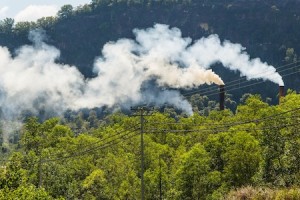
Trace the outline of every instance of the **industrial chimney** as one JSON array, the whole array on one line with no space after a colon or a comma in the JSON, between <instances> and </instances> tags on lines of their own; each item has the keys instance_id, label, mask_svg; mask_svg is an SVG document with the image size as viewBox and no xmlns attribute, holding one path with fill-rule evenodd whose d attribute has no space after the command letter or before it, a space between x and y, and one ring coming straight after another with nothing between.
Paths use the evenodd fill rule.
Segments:
<instances>
[{"instance_id":1,"label":"industrial chimney","mask_svg":"<svg viewBox=\"0 0 300 200\"><path fill-rule=\"evenodd\" d=\"M219 88L219 94L220 100L219 104L220 106L220 110L224 110L225 95L225 85L220 85Z\"/></svg>"},{"instance_id":2,"label":"industrial chimney","mask_svg":"<svg viewBox=\"0 0 300 200\"><path fill-rule=\"evenodd\" d=\"M285 96L284 90L284 86L279 86L279 104L281 99L281 98Z\"/></svg>"}]
</instances>

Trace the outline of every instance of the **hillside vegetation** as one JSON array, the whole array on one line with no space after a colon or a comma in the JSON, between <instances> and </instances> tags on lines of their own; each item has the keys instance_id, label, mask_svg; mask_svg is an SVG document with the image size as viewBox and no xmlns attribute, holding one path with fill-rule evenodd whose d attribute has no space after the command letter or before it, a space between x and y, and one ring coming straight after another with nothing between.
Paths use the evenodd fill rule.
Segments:
<instances>
[{"instance_id":1,"label":"hillside vegetation","mask_svg":"<svg viewBox=\"0 0 300 200\"><path fill-rule=\"evenodd\" d=\"M286 199L278 197L292 197L287 199L299 199L299 189L272 191L272 188L288 188L299 187L299 178L300 159L299 155L300 101L300 95L290 91L278 106L271 106L264 102L256 95L249 96L244 103L238 106L235 114L228 110L222 111L211 111L207 117L196 114L189 116L178 115L168 108L163 112L154 111L148 112L143 123L145 150L145 170L144 174L146 199L222 199L228 195L229 199L243 199L263 195L273 197L268 199ZM14 150L2 155L9 155L8 160L2 160L0 186L0 198L7 199L25 196L34 199L41 197L45 199L140 199L141 158L140 149L141 118L137 116L129 116L119 113L111 114L99 121L94 111L88 117L78 116L70 120L61 120L54 118L41 123L35 118L28 119L21 133L21 137ZM246 187L235 192L235 188ZM262 189L249 188L250 185Z\"/></svg>"},{"instance_id":2,"label":"hillside vegetation","mask_svg":"<svg viewBox=\"0 0 300 200\"><path fill-rule=\"evenodd\" d=\"M278 99L278 86L268 81L250 81L239 79L239 74L225 69L218 64L211 67L227 83L226 88L225 110L220 111L218 102L214 100L218 95L218 87L212 86L199 90L185 92L184 98L191 103L194 114L189 115L169 105L143 110L129 111L118 105L112 108L108 107L67 111L62 117L46 119L46 111L39 111L38 117L31 117L29 113L22 112L18 119L23 125L16 122L1 122L0 153L0 199L86 199L141 199L141 179L144 174L145 199L174 199L183 200L205 199L209 200L226 199L300 199L300 96L297 92L300 88L298 56L300 44L300 1L296 0L247 1L242 0L94 0L89 4L74 8L70 5L63 6L56 16L39 19L37 22L21 22L15 23L13 19L0 20L0 45L8 47L13 54L20 46L31 43L27 36L30 30L38 28L45 29L47 36L47 42L61 50L61 58L55 62L76 65L86 78L95 77L92 69L95 57L100 56L102 47L105 43L123 38L134 38L133 29L151 27L156 23L167 24L181 29L184 37L190 37L195 40L213 34L218 34L221 39L242 44L250 55L275 66L283 77L288 90L286 96ZM144 138L144 172L142 174L141 132ZM0 116L5 118L5 112L1 112Z\"/></svg>"}]
</instances>

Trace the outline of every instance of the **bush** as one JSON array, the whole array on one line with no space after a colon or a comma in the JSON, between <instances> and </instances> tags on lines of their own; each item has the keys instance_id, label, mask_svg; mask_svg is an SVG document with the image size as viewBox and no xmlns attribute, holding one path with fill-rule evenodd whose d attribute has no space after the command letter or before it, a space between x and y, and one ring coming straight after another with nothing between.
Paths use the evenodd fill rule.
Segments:
<instances>
[{"instance_id":1,"label":"bush","mask_svg":"<svg viewBox=\"0 0 300 200\"><path fill-rule=\"evenodd\" d=\"M238 188L238 189L230 191L226 196L225 199L228 200L299 200L300 198L300 188L280 189L273 189L261 187L259 188L255 188L251 186L247 186L247 187Z\"/></svg>"}]
</instances>

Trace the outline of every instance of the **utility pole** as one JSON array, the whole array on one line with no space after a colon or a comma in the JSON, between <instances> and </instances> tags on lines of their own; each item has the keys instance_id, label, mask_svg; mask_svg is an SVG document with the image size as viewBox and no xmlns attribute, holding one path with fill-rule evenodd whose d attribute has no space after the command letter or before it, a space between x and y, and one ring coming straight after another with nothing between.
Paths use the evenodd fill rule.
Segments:
<instances>
[{"instance_id":1,"label":"utility pole","mask_svg":"<svg viewBox=\"0 0 300 200\"><path fill-rule=\"evenodd\" d=\"M161 164L161 155L159 155L159 192L160 198L158 199L162 200L162 179Z\"/></svg>"},{"instance_id":2,"label":"utility pole","mask_svg":"<svg viewBox=\"0 0 300 200\"><path fill-rule=\"evenodd\" d=\"M45 133L43 132L42 131L41 136L42 140L41 140L39 145L38 146L39 161L38 162L38 179L39 177L38 187L41 188L43 183L43 174L42 167L43 163L42 154L43 148L44 146L42 142L43 142L44 139L45 141Z\"/></svg>"},{"instance_id":3,"label":"utility pole","mask_svg":"<svg viewBox=\"0 0 300 200\"><path fill-rule=\"evenodd\" d=\"M39 179L38 186L40 189L42 186L42 160L41 156L42 158L41 154L39 157L38 168L38 175Z\"/></svg>"},{"instance_id":4,"label":"utility pole","mask_svg":"<svg viewBox=\"0 0 300 200\"><path fill-rule=\"evenodd\" d=\"M138 114L134 116L139 116L140 118L140 131L141 141L140 139L141 144L140 148L141 160L141 200L145 200L145 192L144 175L144 167L145 169L144 162L144 124L145 122L144 117L146 116L150 116L147 114L145 114L145 111L149 111L153 109L154 108L147 108L144 106L140 106L142 107L135 108L131 108L132 111L138 111Z\"/></svg>"},{"instance_id":5,"label":"utility pole","mask_svg":"<svg viewBox=\"0 0 300 200\"><path fill-rule=\"evenodd\" d=\"M144 130L144 109L143 107L139 109L140 111L140 125L141 141L141 200L144 200L145 199L144 192L144 136L143 138Z\"/></svg>"},{"instance_id":6,"label":"utility pole","mask_svg":"<svg viewBox=\"0 0 300 200\"><path fill-rule=\"evenodd\" d=\"M145 122L144 117L146 116L150 116L147 114L145 114L145 111L149 111L154 109L152 108L146 108L146 106L140 106L142 107L135 108L131 108L132 111L138 111L138 114L132 116L139 116L140 118L140 129L141 141L140 139L141 144L140 148L141 160L141 200L145 200L145 192L144 175L144 124Z\"/></svg>"}]
</instances>

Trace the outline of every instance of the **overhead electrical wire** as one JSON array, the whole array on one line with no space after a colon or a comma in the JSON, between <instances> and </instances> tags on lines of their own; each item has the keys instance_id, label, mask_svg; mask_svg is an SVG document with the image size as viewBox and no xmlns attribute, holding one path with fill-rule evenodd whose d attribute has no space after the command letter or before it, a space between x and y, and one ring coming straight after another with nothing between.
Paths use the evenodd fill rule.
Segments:
<instances>
[{"instance_id":1,"label":"overhead electrical wire","mask_svg":"<svg viewBox=\"0 0 300 200\"><path fill-rule=\"evenodd\" d=\"M266 83L264 82L266 81L263 80L253 83L248 84L243 86L232 88L234 89L228 89L228 90L226 89L226 92L232 91L240 89L245 88L256 85L263 83ZM216 95L220 93L217 91L213 91L210 93L206 94L202 93L201 95L209 97L210 96ZM294 72L287 74L281 76L284 77L299 73L300 73L300 72L296 71L298 72ZM188 97L189 97L193 95L194 94L190 94L186 95L184 94L181 96ZM226 84L225 87L226 88Z\"/></svg>"},{"instance_id":2,"label":"overhead electrical wire","mask_svg":"<svg viewBox=\"0 0 300 200\"><path fill-rule=\"evenodd\" d=\"M249 81L243 79L248 79L246 78L248 77L245 76L241 77L237 79L227 82L226 83L227 88L228 86L233 85L231 84L242 80L244 81L242 82L247 82ZM300 62L300 60L296 61L295 62L283 65L280 66L276 68L276 72L280 73L281 72L283 71L278 71L278 69L284 68L288 66L293 65ZM208 88L196 90L199 92L205 92L205 90L210 90L210 87L219 87L215 85L212 85L208 87ZM264 71L259 73L253 74L256 75L264 74L269 71ZM299 66L299 65L297 66L291 66L291 68L287 68L287 70L294 68ZM191 93L195 92L193 91L191 92L189 93ZM190 94L188 93L190 92L186 93L184 94Z\"/></svg>"},{"instance_id":3,"label":"overhead electrical wire","mask_svg":"<svg viewBox=\"0 0 300 200\"><path fill-rule=\"evenodd\" d=\"M250 83L242 86L236 87L235 87L232 89L226 89L231 87L229 85L229 87L226 85L225 84L226 92L231 91L237 90L243 88L249 87L250 86L257 85L262 83L266 83L265 82L264 80L260 80L260 81L254 83ZM220 93L215 91L211 91L206 93L201 93L202 96L212 96ZM298 72L291 72L293 73L286 74L281 76L284 77L295 74L300 73ZM183 94L183 96L188 97L192 95L187 95ZM299 67L300 65L298 66L296 67ZM242 84L237 84L240 85ZM195 94L194 92L193 94Z\"/></svg>"},{"instance_id":4,"label":"overhead electrical wire","mask_svg":"<svg viewBox=\"0 0 300 200\"><path fill-rule=\"evenodd\" d=\"M234 86L240 85L244 83L245 83L249 82L246 80L245 81L236 83L234 84L227 85L226 83L225 87L226 85L226 88L236 87ZM280 73L296 68L298 68L300 65L298 65L293 67L285 69L284 69L278 72L280 72ZM268 73L266 73L264 74L270 75L274 73L275 72L270 73L272 72ZM280 75L283 77L286 75L284 74Z\"/></svg>"},{"instance_id":5,"label":"overhead electrical wire","mask_svg":"<svg viewBox=\"0 0 300 200\"><path fill-rule=\"evenodd\" d=\"M251 131L249 130L255 131L259 131L275 129L286 128L288 127L300 125L300 123L295 123L293 124L286 124L279 126L272 126L261 128L242 128L244 129L239 128L231 130L221 129L217 129L213 128L209 129L202 129L182 130L153 130L145 130L145 133L159 133L163 132L174 133L182 133L203 132L211 132L218 133L228 131L230 132L235 131L233 132L240 131ZM97 150L102 150L111 146L119 144L119 143L132 138L139 135L139 133L131 134L134 132L129 132L131 133L122 136L113 140L95 147L88 149L84 151L80 151L75 154L73 154L52 159L43 159L41 163L54 162L82 156L89 153L93 152ZM11 160L0 160L0 161L5 162L11 162ZM118 139L123 139L118 141L117 142ZM129 137L124 137L124 136L128 136ZM37 160L36 163L38 162Z\"/></svg>"},{"instance_id":6,"label":"overhead electrical wire","mask_svg":"<svg viewBox=\"0 0 300 200\"><path fill-rule=\"evenodd\" d=\"M93 149L97 149L103 147L103 143L101 146L88 149L82 152L74 154L68 156L55 159L54 160L59 160L71 157L75 157L79 156L83 153L89 152L93 150ZM252 120L241 123L235 124L229 124L222 126L224 127L228 127L228 126L245 124L253 122L258 122L257 118L256 120ZM300 109L300 108L297 108L295 109L278 114L277 114L272 117L277 116L293 111L298 110ZM253 84L249 84L245 86L242 87L247 87L261 83L261 82ZM124 135L120 137L115 139L115 140L110 141L106 144L108 144L116 140L121 138L125 136ZM295 72L291 73L288 74L282 76L286 76L294 74L299 72ZM195 132L195 130L181 130L184 131ZM267 119L271 117L270 115L269 117L263 118L266 119ZM230 89L232 90L228 90L226 91L231 91L235 89ZM49 161L53 161L53 158L52 160L47 160ZM139 134L135 134L134 136L138 135ZM179 130L174 130L177 131L181 131ZM115 144L114 142L112 145ZM167 130L170 131L172 130ZM111 146L110 144L109 146Z\"/></svg>"},{"instance_id":7,"label":"overhead electrical wire","mask_svg":"<svg viewBox=\"0 0 300 200\"><path fill-rule=\"evenodd\" d=\"M65 156L57 157L59 158L48 159L44 159L43 162L52 162L66 159L83 156L84 155L88 153L93 152L97 150L102 150L109 147L117 144L121 142L132 138L140 134L138 133L130 132L128 133L123 135L110 141L100 145L87 149L83 151L77 151L76 153ZM121 141L117 141L120 139L122 139ZM133 133L135 134L131 135L129 135ZM127 136L129 137L124 137Z\"/></svg>"},{"instance_id":8,"label":"overhead electrical wire","mask_svg":"<svg viewBox=\"0 0 300 200\"><path fill-rule=\"evenodd\" d=\"M73 157L77 157L89 152L96 150L103 149L119 143L122 141L114 142L115 141L121 139L133 132L129 132L129 133L123 135L110 141L94 147L81 151L74 153L74 152L67 156L61 157L60 158L44 160L43 162L49 162L57 160L65 159ZM99 144L99 143L119 135L124 132L128 132L128 130L124 130L126 131L119 132L106 138L104 138L92 144L92 145ZM246 78L247 77L242 77L238 79L226 83L226 89L234 86L238 84L231 84L236 82ZM226 92L251 86L259 84L265 81L260 81L258 82L242 86L237 88L226 90ZM237 124L233 124L233 123L222 126L220 127L226 127L234 125L239 125L253 122L257 122L257 120L252 120ZM183 94L183 96L187 97L192 95L195 93L202 91L203 90L199 90ZM277 73L293 69L299 67L300 65L295 65L297 66L293 66L290 68L284 69L280 71L276 71L279 72ZM300 61L296 61L296 62L291 63L278 67L277 70L284 67L298 63ZM298 71L294 72L283 75L281 76L283 77L298 73L300 73ZM195 130L173 130L173 131L184 131L195 132ZM217 94L220 92L211 93L211 94L207 92L209 94L205 96L209 96ZM129 139L139 134L135 134L126 139ZM10 161L8 160L0 160L1 161ZM132 131L136 131L139 129L136 129ZM241 83L242 82L237 83L240 85ZM171 129L167 131L172 131ZM257 73L260 74L264 74L262 73ZM248 81L243 81L246 82Z\"/></svg>"},{"instance_id":9,"label":"overhead electrical wire","mask_svg":"<svg viewBox=\"0 0 300 200\"><path fill-rule=\"evenodd\" d=\"M42 161L43 163L48 162L53 162L61 160L70 159L70 158L79 157L97 150L101 150L107 148L134 137L140 134L139 133L131 132L130 132L129 133L121 135L121 136L107 142L82 151L70 152L66 152L70 155L62 156L55 158L43 159ZM182 132L186 133L191 132L203 132L207 131L214 132L223 132L227 130L225 129L217 129L221 127L216 127L214 128L207 129L175 130L170 129L166 130L154 130L156 129L150 130L146 130L144 131L148 133L167 132L178 132L176 133ZM268 119L271 119L277 116L283 115L300 109L300 107L293 109L273 115L267 116L259 119L251 120L243 122L231 124L235 126L253 122L260 122L264 121ZM286 127L299 125L299 123L294 123L296 124L286 124L279 126L271 126L263 128L245 128L243 129L239 128L229 131L239 131L260 130L268 130L276 128L282 128ZM223 128L229 127L229 124L223 124ZM11 160L1 160L2 162L6 162ZM56 154L57 157L60 154Z\"/></svg>"},{"instance_id":10,"label":"overhead electrical wire","mask_svg":"<svg viewBox=\"0 0 300 200\"><path fill-rule=\"evenodd\" d=\"M180 126L187 126L191 127L198 126L215 126L224 127L233 126L237 125L248 124L247 122L243 123L236 124L233 122L212 123L206 122L202 123L200 122L196 123L180 122L169 122L171 123L165 122L167 123L161 122L152 122L147 124L152 125L173 125L177 127ZM276 117L277 120L281 119L279 120L287 119L287 117ZM300 113L299 115L294 115L291 117L300 117ZM266 121L270 119L265 119L267 120L262 120L258 122L261 122ZM257 123L258 121L254 121L252 122L248 122L251 123ZM269 118L271 119L273 118Z\"/></svg>"},{"instance_id":11,"label":"overhead electrical wire","mask_svg":"<svg viewBox=\"0 0 300 200\"><path fill-rule=\"evenodd\" d=\"M67 159L81 156L94 151L104 149L117 144L133 137L139 135L139 133L136 133L128 137L125 137L135 132L130 132L126 134L125 134L106 143L87 149L83 151L77 152L73 154L66 156L62 156L58 158L52 159L47 159L42 161L45 162L50 162ZM240 125L253 122L261 122L275 117L278 116L292 112L300 110L300 107L279 113L275 115L267 116L259 119L251 120L240 123L236 123L235 125ZM296 124L286 124L279 126L272 126L265 128L252 128L252 130L269 130L273 128L280 128L292 126L299 125L299 123L294 123ZM202 131L202 132L206 129L201 129L199 130L159 130L161 133L161 131L174 132L195 132ZM206 130L213 131L217 131L221 132L221 131L225 132L223 131L225 130L218 130L214 128L212 129L208 129ZM249 128L247 129L242 129L246 131L250 129ZM241 129L237 129L238 131L242 131ZM147 130L144 131L149 133ZM225 126L223 127L229 127L227 126L229 125ZM121 139L123 140L118 140Z\"/></svg>"},{"instance_id":12,"label":"overhead electrical wire","mask_svg":"<svg viewBox=\"0 0 300 200\"><path fill-rule=\"evenodd\" d=\"M138 128L137 128L133 130L125 130L109 136L109 137L104 138L93 143L88 144L84 146L80 146L78 145L74 148L79 148L83 149L89 147L90 150L91 147L89 146L93 146L96 145L100 143L102 143L101 144L102 145L107 143L103 143L100 142L103 142L107 140L111 139L117 136L122 136L120 137L124 136L120 134L125 133L129 133L127 132L133 133L131 132L136 131L140 129ZM75 151L67 152L69 154L74 154L78 153L78 150ZM55 156L59 156L62 154L60 153L55 154L57 155L53 155ZM108 141L109 144L112 141ZM116 139L118 139L117 137Z\"/></svg>"},{"instance_id":13,"label":"overhead electrical wire","mask_svg":"<svg viewBox=\"0 0 300 200\"><path fill-rule=\"evenodd\" d=\"M116 131L113 132L117 132L115 134L111 135L108 136L110 137L106 137L102 138L99 140L93 143L88 144L84 146L80 146L80 148L84 148L89 146L94 145L109 139L119 135L126 132L130 131L134 131L139 130L138 129L134 130L130 130ZM133 128L137 126L138 125L140 124L134 124L134 127ZM121 125L117 128L125 128L121 126L123 125Z\"/></svg>"},{"instance_id":14,"label":"overhead electrical wire","mask_svg":"<svg viewBox=\"0 0 300 200\"><path fill-rule=\"evenodd\" d=\"M237 85L237 84L232 84L232 83L239 82L239 83L238 84L242 83L245 82L249 82L248 81L246 76L243 76L239 78L228 82L226 82L226 87L231 87L229 86ZM276 68L276 72L281 72L283 71L278 71L279 69L284 68L287 66L293 65L300 62L300 60L296 61L295 62L283 65L280 66ZM219 86L213 85L209 86L208 88L202 89L195 91L195 93L200 92L209 92L213 86L214 89L216 86L216 88ZM262 71L264 72L256 73L253 75L258 75L267 73L269 71ZM287 68L287 70L294 68L296 67L294 66L290 67L292 68ZM190 92L184 94L194 93L194 91ZM243 82L241 82L240 83L241 79ZM273 71L272 73L274 73Z\"/></svg>"},{"instance_id":15,"label":"overhead electrical wire","mask_svg":"<svg viewBox=\"0 0 300 200\"><path fill-rule=\"evenodd\" d=\"M121 136L107 142L84 150L78 151L65 152L57 153L54 156L57 158L51 158L47 159L43 158L42 161L44 163L49 162L53 162L66 159L83 156L84 155L91 152L98 150L101 150L117 144L121 142L129 139L134 137L135 136L139 135L139 133L137 133L130 131L131 132L126 131L129 133L125 134L121 135ZM12 161L8 159L6 160L0 160L2 162L8 162ZM70 155L61 156L61 153L66 153ZM130 134L135 133L132 135ZM37 160L36 162L38 162ZM127 136L129 137L126 137ZM119 140L121 141L118 141ZM50 155L51 157L51 154Z\"/></svg>"},{"instance_id":16,"label":"overhead electrical wire","mask_svg":"<svg viewBox=\"0 0 300 200\"><path fill-rule=\"evenodd\" d=\"M213 85L205 89L194 90L194 91L184 93L183 96L190 96L196 93L201 93L201 95L209 94L210 93L215 91L211 89L213 88L217 88L219 86ZM232 81L227 82L225 85L226 88L229 88L238 85L248 82L248 80L244 80L242 79L246 79L248 78L244 76L242 77ZM278 73L279 73L290 70L295 68L300 67L300 65L292 66L290 68L286 68L282 70L277 70L283 68L287 66L296 64L296 63L300 62L300 60L298 61L278 67L276 72ZM269 72L265 71L260 73L258 73L254 75L265 74L271 74L275 73L275 72L267 73ZM244 81L240 82L242 80ZM296 73L298 73L297 71ZM237 82L239 83L236 83Z\"/></svg>"},{"instance_id":17,"label":"overhead electrical wire","mask_svg":"<svg viewBox=\"0 0 300 200\"><path fill-rule=\"evenodd\" d=\"M233 126L242 125L252 123L257 123L265 121L274 118L278 118L276 117L284 115L286 114L295 112L300 110L300 107L298 107L296 108L282 112L272 115L255 119L251 120L241 121L243 122L227 123L228 124L224 123L221 124L222 126L219 124L213 123L206 123L198 124L192 123L194 124L189 124L183 123L185 124L177 123L173 123L171 124L178 125L182 125L199 126L204 125L211 126L215 126L219 128L222 127L226 127ZM163 124L169 124L167 123L160 123ZM158 121L157 123L154 124L158 124Z\"/></svg>"},{"instance_id":18,"label":"overhead electrical wire","mask_svg":"<svg viewBox=\"0 0 300 200\"><path fill-rule=\"evenodd\" d=\"M289 124L282 125L278 126L272 126L261 128L238 128L229 130L224 128L224 129L211 128L209 129L198 129L182 130L164 129L160 130L156 129L150 130L146 130L145 133L160 133L164 132L171 133L185 133L202 132L212 132L216 133L225 132L230 132L235 131L233 132L240 131L248 131L252 130L257 131L262 131L266 130L279 129L294 126L300 125L300 121L299 123Z\"/></svg>"}]
</instances>

